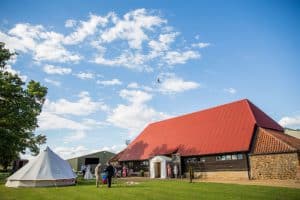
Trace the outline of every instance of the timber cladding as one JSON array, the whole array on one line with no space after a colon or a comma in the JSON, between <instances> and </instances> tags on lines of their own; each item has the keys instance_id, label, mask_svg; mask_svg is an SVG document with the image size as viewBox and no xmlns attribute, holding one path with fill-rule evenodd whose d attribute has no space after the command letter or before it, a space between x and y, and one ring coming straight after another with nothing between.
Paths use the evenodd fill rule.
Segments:
<instances>
[{"instance_id":1,"label":"timber cladding","mask_svg":"<svg viewBox=\"0 0 300 200\"><path fill-rule=\"evenodd\" d=\"M188 172L188 166L192 166L195 173L196 172L205 172L226 171L248 171L247 159L247 155L243 153L239 153L239 154L235 153L237 154L230 154L216 155L196 157L185 157L183 158L182 167L183 172Z\"/></svg>"},{"instance_id":2,"label":"timber cladding","mask_svg":"<svg viewBox=\"0 0 300 200\"><path fill-rule=\"evenodd\" d=\"M250 166L250 173L251 179L297 179L297 172L299 169L299 162L297 153L283 153L281 154L275 154L257 155L253 155L249 156Z\"/></svg>"}]
</instances>

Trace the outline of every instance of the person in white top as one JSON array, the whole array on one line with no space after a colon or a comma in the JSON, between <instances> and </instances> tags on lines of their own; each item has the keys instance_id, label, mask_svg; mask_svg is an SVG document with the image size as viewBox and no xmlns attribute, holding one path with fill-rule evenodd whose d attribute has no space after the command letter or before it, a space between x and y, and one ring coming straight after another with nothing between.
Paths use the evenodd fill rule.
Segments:
<instances>
[{"instance_id":1,"label":"person in white top","mask_svg":"<svg viewBox=\"0 0 300 200\"><path fill-rule=\"evenodd\" d=\"M96 182L96 187L100 186L99 185L100 180L101 176L101 163L100 163L96 166L95 170Z\"/></svg>"},{"instance_id":2,"label":"person in white top","mask_svg":"<svg viewBox=\"0 0 300 200\"><path fill-rule=\"evenodd\" d=\"M90 165L87 165L86 170L84 177L84 179L92 179L93 178L93 174L92 176L90 169Z\"/></svg>"},{"instance_id":3,"label":"person in white top","mask_svg":"<svg viewBox=\"0 0 300 200\"><path fill-rule=\"evenodd\" d=\"M175 178L177 178L178 174L178 169L177 165L174 165L173 173L174 173Z\"/></svg>"}]
</instances>

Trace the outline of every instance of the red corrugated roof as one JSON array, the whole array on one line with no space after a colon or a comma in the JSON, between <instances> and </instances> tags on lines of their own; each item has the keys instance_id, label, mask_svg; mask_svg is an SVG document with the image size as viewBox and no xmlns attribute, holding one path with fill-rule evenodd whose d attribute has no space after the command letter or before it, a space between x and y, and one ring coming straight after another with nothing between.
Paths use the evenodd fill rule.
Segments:
<instances>
[{"instance_id":1,"label":"red corrugated roof","mask_svg":"<svg viewBox=\"0 0 300 200\"><path fill-rule=\"evenodd\" d=\"M120 161L133 160L144 160L156 155L165 155L176 151L183 156L194 155L204 155L231 152L239 152L248 151L249 149L255 125L261 126L267 128L283 131L282 127L255 106L248 100L246 99L193 113L165 120L148 125L142 132L125 150L120 157Z\"/></svg>"},{"instance_id":2,"label":"red corrugated roof","mask_svg":"<svg viewBox=\"0 0 300 200\"><path fill-rule=\"evenodd\" d=\"M260 128L259 128L257 133L255 142L254 147L252 153L255 154L261 154L278 153L291 152L295 152L300 150L300 139L290 136L281 132L268 129Z\"/></svg>"},{"instance_id":3,"label":"red corrugated roof","mask_svg":"<svg viewBox=\"0 0 300 200\"><path fill-rule=\"evenodd\" d=\"M266 114L256 106L248 100L247 101L249 106L253 114L254 120L255 118L256 123L259 127L273 129L273 130L277 130L281 132L285 131L284 130L280 125Z\"/></svg>"}]
</instances>

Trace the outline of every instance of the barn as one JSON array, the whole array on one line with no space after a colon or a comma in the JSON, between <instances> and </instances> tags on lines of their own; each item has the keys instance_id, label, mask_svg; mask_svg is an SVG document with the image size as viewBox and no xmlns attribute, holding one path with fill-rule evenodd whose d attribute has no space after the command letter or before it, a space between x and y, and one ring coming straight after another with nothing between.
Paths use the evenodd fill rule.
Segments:
<instances>
[{"instance_id":1,"label":"barn","mask_svg":"<svg viewBox=\"0 0 300 200\"><path fill-rule=\"evenodd\" d=\"M196 112L153 123L149 124L120 154L115 157L121 165L125 166L134 172L144 171L146 175L153 178L182 177L187 177L190 173L196 178L254 179L294 179L299 178L299 160L300 140L284 133L284 129L280 125L247 99L237 101Z\"/></svg>"},{"instance_id":2,"label":"barn","mask_svg":"<svg viewBox=\"0 0 300 200\"><path fill-rule=\"evenodd\" d=\"M67 160L71 166L74 171L78 172L81 170L81 166L84 165L90 165L92 173L94 170L97 164L100 163L104 166L115 154L111 152L107 151L98 151L100 152L95 152L90 154L84 155L81 156L68 159Z\"/></svg>"}]
</instances>

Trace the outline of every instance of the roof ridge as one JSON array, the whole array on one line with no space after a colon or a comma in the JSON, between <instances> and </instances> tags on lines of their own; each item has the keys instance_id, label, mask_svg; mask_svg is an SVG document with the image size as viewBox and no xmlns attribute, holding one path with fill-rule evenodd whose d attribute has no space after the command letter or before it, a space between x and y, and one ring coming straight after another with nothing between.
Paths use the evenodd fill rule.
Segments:
<instances>
[{"instance_id":1,"label":"roof ridge","mask_svg":"<svg viewBox=\"0 0 300 200\"><path fill-rule=\"evenodd\" d=\"M196 114L197 113L206 111L216 109L220 107L221 107L229 105L234 104L245 101L247 102L249 101L246 97L245 99L235 100L237 101L230 102L215 106L206 108L205 109L192 112L188 113L182 114L172 117L158 121L152 122L148 124L148 126L169 120L175 119L183 117L190 115Z\"/></svg>"},{"instance_id":2,"label":"roof ridge","mask_svg":"<svg viewBox=\"0 0 300 200\"><path fill-rule=\"evenodd\" d=\"M263 132L274 138L276 140L283 143L287 146L295 151L297 151L297 148L296 148L292 146L286 142L282 140L274 135L272 133L268 132L266 128L261 128Z\"/></svg>"},{"instance_id":3,"label":"roof ridge","mask_svg":"<svg viewBox=\"0 0 300 200\"><path fill-rule=\"evenodd\" d=\"M255 116L250 103L252 103L247 99L246 98L246 103L248 108L250 112L250 114L255 123L255 125L259 126L258 125L258 124Z\"/></svg>"},{"instance_id":4,"label":"roof ridge","mask_svg":"<svg viewBox=\"0 0 300 200\"><path fill-rule=\"evenodd\" d=\"M250 101L248 100L246 100L247 103L251 113L251 117L252 116L254 120L256 125L259 127L265 128L269 129L283 132L284 128L279 125L277 121L276 121L266 113L257 106Z\"/></svg>"},{"instance_id":5,"label":"roof ridge","mask_svg":"<svg viewBox=\"0 0 300 200\"><path fill-rule=\"evenodd\" d=\"M106 150L100 150L102 151L97 151L86 154L79 155L75 157L71 157L64 160L68 160L82 157L87 156L98 153L105 152L114 153Z\"/></svg>"}]
</instances>

